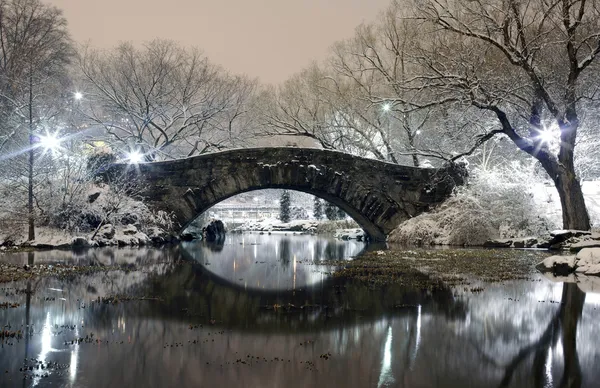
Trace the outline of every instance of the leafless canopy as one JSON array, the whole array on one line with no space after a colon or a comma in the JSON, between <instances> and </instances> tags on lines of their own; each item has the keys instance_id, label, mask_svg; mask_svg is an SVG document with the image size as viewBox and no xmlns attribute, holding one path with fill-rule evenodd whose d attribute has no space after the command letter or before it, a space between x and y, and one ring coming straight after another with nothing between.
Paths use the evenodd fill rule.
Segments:
<instances>
[{"instance_id":1,"label":"leafless canopy","mask_svg":"<svg viewBox=\"0 0 600 388\"><path fill-rule=\"evenodd\" d=\"M80 56L80 67L84 78L82 110L92 122L103 127L117 141L116 146L125 152L135 150L142 152L150 160L187 156L243 144L246 135L252 132L246 128L248 108L256 83L243 77L231 76L213 64L197 50L187 50L170 41L155 40L139 49L128 43L123 44L112 50L104 52L85 49Z\"/></svg>"}]
</instances>

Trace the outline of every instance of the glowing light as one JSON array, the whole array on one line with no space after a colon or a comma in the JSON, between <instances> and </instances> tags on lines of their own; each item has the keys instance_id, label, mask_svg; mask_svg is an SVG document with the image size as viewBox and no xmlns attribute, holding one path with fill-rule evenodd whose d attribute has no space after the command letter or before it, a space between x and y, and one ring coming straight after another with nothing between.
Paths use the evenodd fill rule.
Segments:
<instances>
[{"instance_id":1,"label":"glowing light","mask_svg":"<svg viewBox=\"0 0 600 388\"><path fill-rule=\"evenodd\" d=\"M382 107L382 109L385 113L386 112L390 111L391 107L391 104L390 103L385 103Z\"/></svg>"},{"instance_id":2,"label":"glowing light","mask_svg":"<svg viewBox=\"0 0 600 388\"><path fill-rule=\"evenodd\" d=\"M557 147L560 143L560 137L561 133L560 129L557 124L553 124L548 126L544 125L543 129L539 133L538 138L542 144L546 144L552 147Z\"/></svg>"},{"instance_id":3,"label":"glowing light","mask_svg":"<svg viewBox=\"0 0 600 388\"><path fill-rule=\"evenodd\" d=\"M61 139L58 138L56 133L54 134L46 133L46 135L44 136L39 136L39 143L44 149L48 151L48 150L52 151L57 150L60 146Z\"/></svg>"},{"instance_id":4,"label":"glowing light","mask_svg":"<svg viewBox=\"0 0 600 388\"><path fill-rule=\"evenodd\" d=\"M539 137L543 142L548 143L552 142L554 139L554 134L553 134L549 131L544 131L540 133Z\"/></svg>"},{"instance_id":5,"label":"glowing light","mask_svg":"<svg viewBox=\"0 0 600 388\"><path fill-rule=\"evenodd\" d=\"M142 162L143 162L143 154L137 151L132 151L127 155L127 159L129 164L138 164Z\"/></svg>"},{"instance_id":6,"label":"glowing light","mask_svg":"<svg viewBox=\"0 0 600 388\"><path fill-rule=\"evenodd\" d=\"M83 98L83 94L80 92L75 92L74 95L75 100L81 100Z\"/></svg>"},{"instance_id":7,"label":"glowing light","mask_svg":"<svg viewBox=\"0 0 600 388\"><path fill-rule=\"evenodd\" d=\"M415 133L417 134L415 135L420 135L421 134L421 130L417 130Z\"/></svg>"}]
</instances>

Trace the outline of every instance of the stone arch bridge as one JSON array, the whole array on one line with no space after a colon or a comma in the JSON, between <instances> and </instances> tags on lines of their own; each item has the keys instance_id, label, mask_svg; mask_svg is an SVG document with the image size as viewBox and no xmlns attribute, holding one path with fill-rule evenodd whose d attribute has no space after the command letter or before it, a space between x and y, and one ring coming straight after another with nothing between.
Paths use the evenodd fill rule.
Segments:
<instances>
[{"instance_id":1,"label":"stone arch bridge","mask_svg":"<svg viewBox=\"0 0 600 388\"><path fill-rule=\"evenodd\" d=\"M309 193L335 204L355 220L373 240L385 241L387 235L402 222L427 210L433 205L443 202L451 193L454 187L464 181L460 168L454 165L439 169L409 167L363 158L340 152L320 149L282 147L268 148L238 149L170 161L146 163L135 165L116 164L110 170L126 175L127 179L140 179L142 193L150 207L172 213L181 231L199 215L214 205L230 197L244 192L270 188L295 190Z\"/></svg>"}]
</instances>

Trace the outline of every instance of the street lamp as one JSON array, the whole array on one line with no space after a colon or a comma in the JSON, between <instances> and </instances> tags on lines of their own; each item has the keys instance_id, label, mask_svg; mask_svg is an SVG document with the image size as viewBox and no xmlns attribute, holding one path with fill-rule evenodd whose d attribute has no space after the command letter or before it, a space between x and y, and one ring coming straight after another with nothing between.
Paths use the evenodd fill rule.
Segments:
<instances>
[{"instance_id":1,"label":"street lamp","mask_svg":"<svg viewBox=\"0 0 600 388\"><path fill-rule=\"evenodd\" d=\"M61 139L58 138L57 133L51 134L47 132L45 136L39 136L39 144L47 151L54 151L58 149L60 147Z\"/></svg>"},{"instance_id":2,"label":"street lamp","mask_svg":"<svg viewBox=\"0 0 600 388\"><path fill-rule=\"evenodd\" d=\"M385 112L387 112L391 110L391 105L390 103L386 103L382 106L382 110Z\"/></svg>"},{"instance_id":3,"label":"street lamp","mask_svg":"<svg viewBox=\"0 0 600 388\"><path fill-rule=\"evenodd\" d=\"M80 92L78 91L74 93L74 96L75 100L81 100L83 98L83 94Z\"/></svg>"},{"instance_id":4,"label":"street lamp","mask_svg":"<svg viewBox=\"0 0 600 388\"><path fill-rule=\"evenodd\" d=\"M133 151L127 154L127 159L129 164L138 164L142 162L143 160L143 154L136 150L137 151Z\"/></svg>"}]
</instances>

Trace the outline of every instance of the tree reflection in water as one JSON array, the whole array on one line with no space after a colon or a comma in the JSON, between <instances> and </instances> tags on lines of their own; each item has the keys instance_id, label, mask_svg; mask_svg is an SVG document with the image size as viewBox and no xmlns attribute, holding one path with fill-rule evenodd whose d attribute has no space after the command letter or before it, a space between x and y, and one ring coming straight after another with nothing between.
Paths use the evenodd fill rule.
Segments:
<instances>
[{"instance_id":1,"label":"tree reflection in water","mask_svg":"<svg viewBox=\"0 0 600 388\"><path fill-rule=\"evenodd\" d=\"M491 287L481 294L462 294L442 286L435 290L411 289L397 285L376 287L323 275L319 284L294 290L284 287L279 289L245 288L244 283L222 278L214 268L233 269L233 259L211 256L207 263L185 250L175 249L171 251L113 251L111 260L134 264L142 271L98 273L66 280L44 279L12 285L32 292L4 297L8 301L24 302L23 308L0 310L0 319L15 326L28 324L35 329L14 346L5 346L0 353L0 363L9 373L1 377L12 379L4 387L22 379L18 371L24 358L40 358L70 366L64 375L48 371L54 385L121 386L199 386L219 384L225 386L345 386L350 387L381 386L418 387L492 386L581 387L600 378L594 363L598 356L597 331L594 324L600 316L595 310L585 308L586 295L574 284L564 284L559 304L545 304L524 297L549 288L547 283L525 281ZM289 250L297 255L299 271L307 257L321 260L326 253L340 250L334 243L311 241L302 252L291 238ZM282 245L249 245L243 249L237 243L239 266L253 267L254 253L282 251ZM98 297L113 294L160 297L160 301L123 301L117 304L90 303ZM71 345L64 342L91 334L109 343ZM576 341L583 324L588 341L581 351ZM506 295L523 295L521 304L506 301ZM93 259L103 263L110 255L97 251ZM259 357L247 365L235 364L236 359ZM56 288L65 300L45 301L46 296L57 295ZM23 256L22 263L34 263L32 254ZM524 317L532 317L526 324L518 323L521 312ZM316 370L306 369L306 361L313 362ZM327 362L319 356L325 353L333 354ZM65 324L74 325L76 330L60 329ZM65 261L92 260L84 256ZM273 357L285 358L285 363L272 361ZM315 267L306 263L306 272Z\"/></svg>"}]
</instances>

